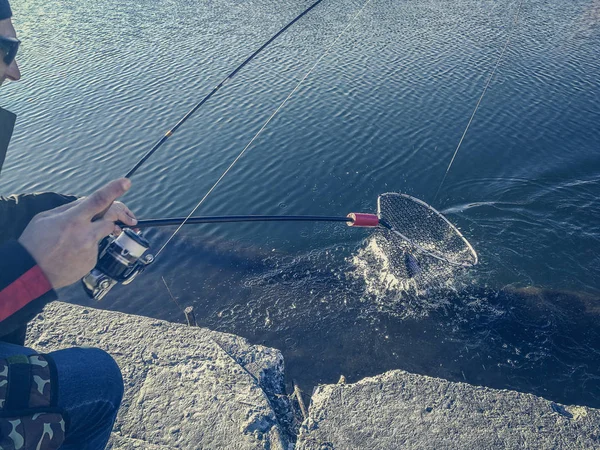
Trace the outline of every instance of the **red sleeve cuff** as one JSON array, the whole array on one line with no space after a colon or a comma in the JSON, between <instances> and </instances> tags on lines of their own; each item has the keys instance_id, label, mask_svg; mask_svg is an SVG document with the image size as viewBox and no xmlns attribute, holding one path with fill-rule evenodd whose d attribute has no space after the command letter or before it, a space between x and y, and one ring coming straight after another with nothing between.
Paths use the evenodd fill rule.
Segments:
<instances>
[{"instance_id":1,"label":"red sleeve cuff","mask_svg":"<svg viewBox=\"0 0 600 450\"><path fill-rule=\"evenodd\" d=\"M6 287L0 293L0 322L14 314L31 302L52 290L52 286L44 273L39 266L35 265Z\"/></svg>"}]
</instances>

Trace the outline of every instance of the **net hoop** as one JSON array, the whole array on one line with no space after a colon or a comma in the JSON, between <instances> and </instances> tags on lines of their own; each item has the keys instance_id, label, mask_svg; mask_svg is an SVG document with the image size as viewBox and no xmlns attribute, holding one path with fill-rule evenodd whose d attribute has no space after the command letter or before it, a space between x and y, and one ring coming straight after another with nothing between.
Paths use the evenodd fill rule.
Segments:
<instances>
[{"instance_id":1,"label":"net hoop","mask_svg":"<svg viewBox=\"0 0 600 450\"><path fill-rule=\"evenodd\" d=\"M419 199L407 194L388 192L379 195L377 201L377 214L380 219L381 224L387 229L395 233L411 246L428 255L434 258L457 267L469 268L475 266L478 262L478 256L476 252L469 242L455 226L442 214L430 205ZM425 248L416 243L398 230L386 223L381 211L381 198L384 196L396 196L405 198L426 208L444 221L449 227L462 241L473 258L473 262L459 262L445 256L441 253L432 251Z\"/></svg>"}]
</instances>

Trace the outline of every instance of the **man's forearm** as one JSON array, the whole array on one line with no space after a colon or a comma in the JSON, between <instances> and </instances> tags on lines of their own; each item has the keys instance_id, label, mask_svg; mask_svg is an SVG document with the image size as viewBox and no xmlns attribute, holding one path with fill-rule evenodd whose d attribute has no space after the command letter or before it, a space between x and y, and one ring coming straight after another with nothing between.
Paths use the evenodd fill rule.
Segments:
<instances>
[{"instance_id":1,"label":"man's forearm","mask_svg":"<svg viewBox=\"0 0 600 450\"><path fill-rule=\"evenodd\" d=\"M8 197L0 197L0 339L12 333L22 334L18 331L26 326L28 321L43 309L44 305L58 297L47 278L36 262L22 245L16 241L32 218L37 214L74 201L78 197L51 193L13 195Z\"/></svg>"},{"instance_id":2,"label":"man's forearm","mask_svg":"<svg viewBox=\"0 0 600 450\"><path fill-rule=\"evenodd\" d=\"M19 242L12 240L0 246L0 337L11 333L23 326L32 318L44 308L45 304L57 298L57 296L50 283L36 262Z\"/></svg>"}]
</instances>

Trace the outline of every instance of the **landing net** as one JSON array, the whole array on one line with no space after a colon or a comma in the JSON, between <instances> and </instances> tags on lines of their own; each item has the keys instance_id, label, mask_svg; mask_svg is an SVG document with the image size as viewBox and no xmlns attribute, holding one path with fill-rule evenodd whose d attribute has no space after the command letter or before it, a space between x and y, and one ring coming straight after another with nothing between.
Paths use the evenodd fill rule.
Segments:
<instances>
[{"instance_id":1,"label":"landing net","mask_svg":"<svg viewBox=\"0 0 600 450\"><path fill-rule=\"evenodd\" d=\"M429 205L422 201L409 195L396 193L386 193L379 196L378 201L378 213L380 222L391 234L401 238L408 246L407 264L409 271L417 271L419 267L419 256L424 254L454 266L471 267L478 263L478 258L474 249L455 226L450 223L444 216Z\"/></svg>"}]
</instances>

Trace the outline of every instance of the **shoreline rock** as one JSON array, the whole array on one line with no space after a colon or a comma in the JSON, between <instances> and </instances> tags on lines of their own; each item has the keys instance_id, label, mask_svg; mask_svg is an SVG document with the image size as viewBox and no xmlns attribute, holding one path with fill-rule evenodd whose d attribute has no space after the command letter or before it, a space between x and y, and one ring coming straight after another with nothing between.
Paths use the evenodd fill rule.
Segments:
<instances>
[{"instance_id":1,"label":"shoreline rock","mask_svg":"<svg viewBox=\"0 0 600 450\"><path fill-rule=\"evenodd\" d=\"M356 449L392 449L396 448L427 449L585 449L600 448L600 410L576 406L563 406L530 394L469 385L395 370L351 384L320 385L313 394L308 418L302 425L295 450Z\"/></svg>"},{"instance_id":2,"label":"shoreline rock","mask_svg":"<svg viewBox=\"0 0 600 450\"><path fill-rule=\"evenodd\" d=\"M120 450L207 449L319 450L408 448L413 449L585 449L600 448L600 410L586 407L561 405L530 394L469 385L396 370L350 384L320 385L313 393L307 417L296 434L293 406L285 392L284 360L280 351L251 343L238 336L154 319L54 302L30 323L27 345L43 353L74 346L95 346L109 352L120 363L125 385L125 395L108 449Z\"/></svg>"},{"instance_id":3,"label":"shoreline rock","mask_svg":"<svg viewBox=\"0 0 600 450\"><path fill-rule=\"evenodd\" d=\"M285 424L281 426L274 409L289 409L284 391L284 366L282 354L277 350L258 345L251 345L244 339L233 335L148 318L54 302L47 307L29 326L27 344L42 353L73 346L95 346L109 352L119 364L124 378L125 394L109 448L120 449L149 448L170 448L287 449L289 440Z\"/></svg>"}]
</instances>

